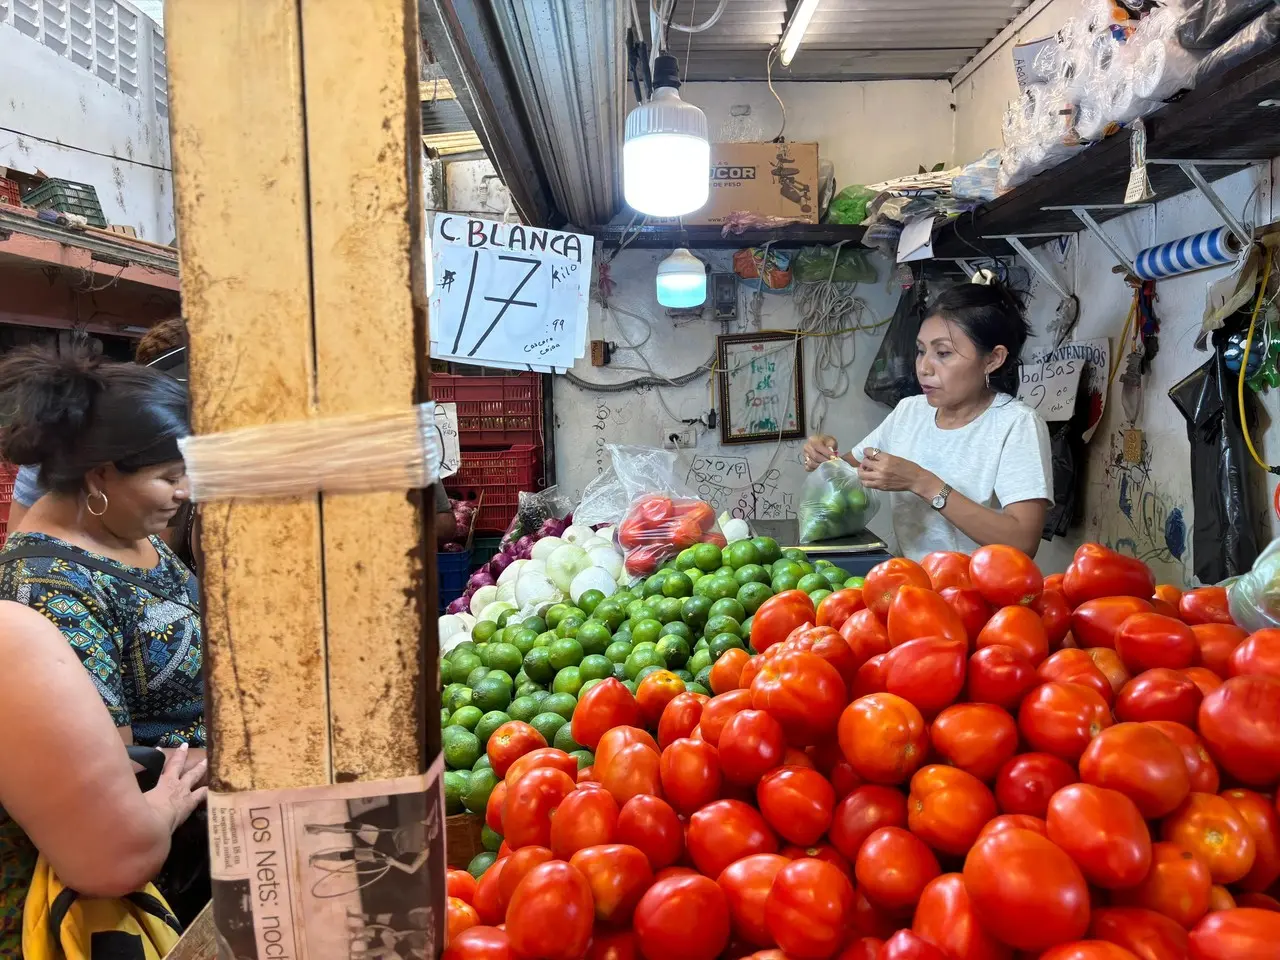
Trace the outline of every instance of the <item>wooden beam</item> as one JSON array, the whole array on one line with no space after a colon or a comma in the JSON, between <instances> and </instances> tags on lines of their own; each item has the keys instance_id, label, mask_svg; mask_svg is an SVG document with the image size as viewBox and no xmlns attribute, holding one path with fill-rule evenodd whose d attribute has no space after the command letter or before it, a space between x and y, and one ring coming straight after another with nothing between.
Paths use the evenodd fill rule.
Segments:
<instances>
[{"instance_id":1,"label":"wooden beam","mask_svg":"<svg viewBox=\"0 0 1280 960\"><path fill-rule=\"evenodd\" d=\"M443 78L438 78L419 82L419 101L426 102L441 100L453 100L458 98L450 80Z\"/></svg>"}]
</instances>

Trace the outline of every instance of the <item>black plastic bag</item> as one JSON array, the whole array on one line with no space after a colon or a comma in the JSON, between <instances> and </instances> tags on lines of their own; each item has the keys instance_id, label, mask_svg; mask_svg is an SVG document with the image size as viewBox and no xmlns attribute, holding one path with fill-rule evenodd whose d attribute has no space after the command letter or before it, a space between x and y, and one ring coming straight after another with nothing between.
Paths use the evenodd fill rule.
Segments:
<instances>
[{"instance_id":1,"label":"black plastic bag","mask_svg":"<svg viewBox=\"0 0 1280 960\"><path fill-rule=\"evenodd\" d=\"M915 272L913 285L903 291L894 315L889 323L864 385L864 391L869 398L893 408L902 400L922 393L915 371L916 341L927 307L926 283L921 273Z\"/></svg>"},{"instance_id":2,"label":"black plastic bag","mask_svg":"<svg viewBox=\"0 0 1280 960\"><path fill-rule=\"evenodd\" d=\"M1249 22L1225 42L1214 49L1198 65L1193 81L1193 87L1266 51L1280 41L1280 5L1276 5L1276 0L1271 0L1271 9Z\"/></svg>"},{"instance_id":3,"label":"black plastic bag","mask_svg":"<svg viewBox=\"0 0 1280 960\"><path fill-rule=\"evenodd\" d=\"M1075 409L1071 420L1049 424L1054 498L1054 504L1048 511L1042 533L1042 540L1050 541L1055 537L1065 536L1081 514L1083 501L1080 495L1082 473L1088 458L1083 436L1089 426L1090 406L1086 387L1087 370L1082 368Z\"/></svg>"},{"instance_id":4,"label":"black plastic bag","mask_svg":"<svg viewBox=\"0 0 1280 960\"><path fill-rule=\"evenodd\" d=\"M1177 29L1177 39L1186 50L1211 51L1227 42L1249 21L1276 4L1276 0L1200 0L1189 5Z\"/></svg>"},{"instance_id":5,"label":"black plastic bag","mask_svg":"<svg viewBox=\"0 0 1280 960\"><path fill-rule=\"evenodd\" d=\"M1170 389L1168 394L1187 422L1194 515L1193 541L1194 571L1202 583L1214 584L1249 571L1259 554L1251 487L1247 473L1251 461L1245 445L1232 377L1225 365L1224 351L1233 328L1216 331L1213 336L1214 354L1205 364Z\"/></svg>"}]
</instances>

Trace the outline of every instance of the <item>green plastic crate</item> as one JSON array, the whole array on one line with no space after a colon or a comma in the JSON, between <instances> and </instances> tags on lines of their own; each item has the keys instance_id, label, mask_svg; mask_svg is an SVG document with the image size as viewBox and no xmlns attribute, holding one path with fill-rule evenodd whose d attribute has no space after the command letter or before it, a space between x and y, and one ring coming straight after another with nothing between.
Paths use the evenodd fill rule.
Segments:
<instances>
[{"instance_id":1,"label":"green plastic crate","mask_svg":"<svg viewBox=\"0 0 1280 960\"><path fill-rule=\"evenodd\" d=\"M91 226L105 228L107 224L95 189L92 185L59 179L47 179L23 198L24 204L35 209L48 209L64 213L83 216Z\"/></svg>"},{"instance_id":2,"label":"green plastic crate","mask_svg":"<svg viewBox=\"0 0 1280 960\"><path fill-rule=\"evenodd\" d=\"M487 563L499 551L501 543L501 537L476 537L473 543L471 566L472 570L477 569Z\"/></svg>"}]
</instances>

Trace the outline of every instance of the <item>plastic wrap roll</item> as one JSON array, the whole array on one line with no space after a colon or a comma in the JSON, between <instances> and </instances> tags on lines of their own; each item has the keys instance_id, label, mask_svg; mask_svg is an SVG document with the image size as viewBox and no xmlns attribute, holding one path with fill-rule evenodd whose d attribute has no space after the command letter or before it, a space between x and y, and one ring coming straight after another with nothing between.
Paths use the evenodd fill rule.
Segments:
<instances>
[{"instance_id":1,"label":"plastic wrap roll","mask_svg":"<svg viewBox=\"0 0 1280 960\"><path fill-rule=\"evenodd\" d=\"M1233 263L1239 258L1243 248L1238 238L1225 226L1214 230L1182 238L1139 251L1134 261L1135 271L1140 280L1156 280L1217 266Z\"/></svg>"},{"instance_id":2,"label":"plastic wrap roll","mask_svg":"<svg viewBox=\"0 0 1280 960\"><path fill-rule=\"evenodd\" d=\"M1105 137L1107 128L1111 122L1100 108L1097 102L1092 100L1081 103L1076 114L1076 131L1080 138L1091 141L1101 140Z\"/></svg>"},{"instance_id":3,"label":"plastic wrap roll","mask_svg":"<svg viewBox=\"0 0 1280 960\"><path fill-rule=\"evenodd\" d=\"M1134 61L1134 90L1137 95L1152 102L1166 100L1181 90L1190 87L1200 60L1199 56L1184 49L1168 36L1154 39L1141 47Z\"/></svg>"}]
</instances>

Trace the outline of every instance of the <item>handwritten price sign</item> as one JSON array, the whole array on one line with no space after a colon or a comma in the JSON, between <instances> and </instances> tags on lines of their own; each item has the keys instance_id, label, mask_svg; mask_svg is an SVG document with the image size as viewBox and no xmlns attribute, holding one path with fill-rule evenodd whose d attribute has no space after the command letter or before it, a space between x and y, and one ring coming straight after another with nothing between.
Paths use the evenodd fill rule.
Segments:
<instances>
[{"instance_id":1,"label":"handwritten price sign","mask_svg":"<svg viewBox=\"0 0 1280 960\"><path fill-rule=\"evenodd\" d=\"M441 443L442 455L440 467L440 478L444 479L457 473L460 465L460 446L458 424L455 403L436 403L434 411L435 423Z\"/></svg>"},{"instance_id":2,"label":"handwritten price sign","mask_svg":"<svg viewBox=\"0 0 1280 960\"><path fill-rule=\"evenodd\" d=\"M1062 359L1058 360L1046 360L1038 364L1023 365L1022 380L1018 396L1020 400L1037 410L1046 422L1056 422L1070 420L1074 413L1083 365L1078 359Z\"/></svg>"}]
</instances>

